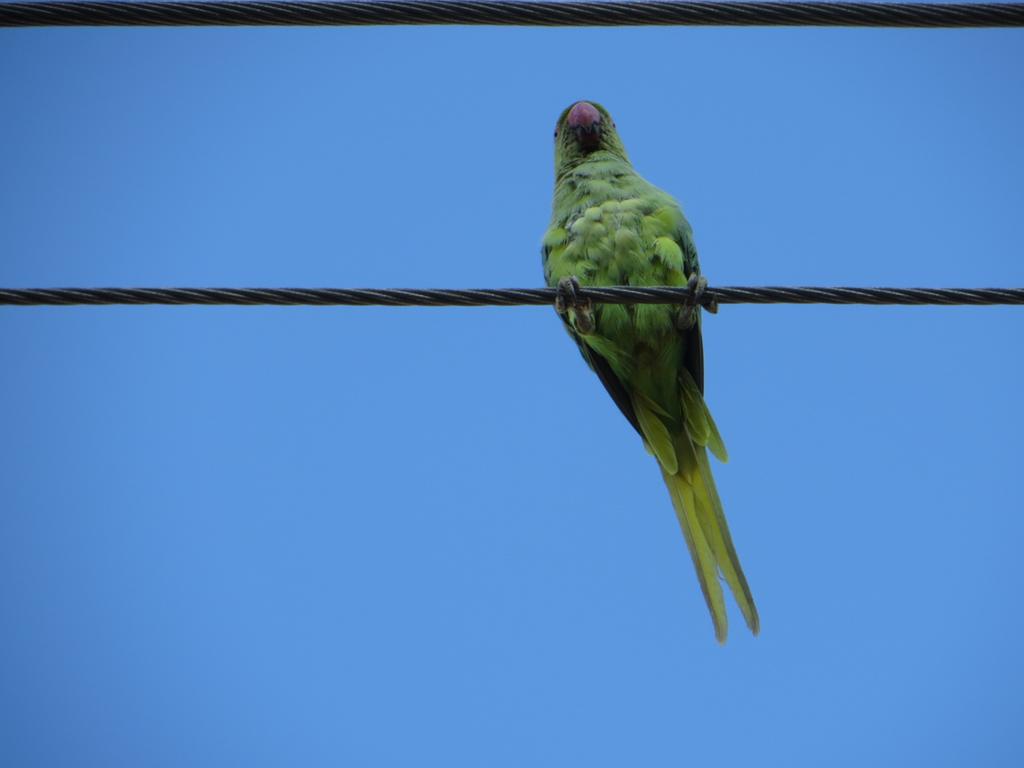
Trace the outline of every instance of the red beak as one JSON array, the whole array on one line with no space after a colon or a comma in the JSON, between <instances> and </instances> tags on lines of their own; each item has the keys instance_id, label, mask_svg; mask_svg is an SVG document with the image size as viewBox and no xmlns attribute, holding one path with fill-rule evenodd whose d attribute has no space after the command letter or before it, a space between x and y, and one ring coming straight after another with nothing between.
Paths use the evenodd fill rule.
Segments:
<instances>
[{"instance_id":1,"label":"red beak","mask_svg":"<svg viewBox=\"0 0 1024 768\"><path fill-rule=\"evenodd\" d=\"M596 149L600 142L600 138L602 118L600 112L590 102L582 101L572 105L567 117L567 125L575 134L578 142L582 148L588 151Z\"/></svg>"}]
</instances>

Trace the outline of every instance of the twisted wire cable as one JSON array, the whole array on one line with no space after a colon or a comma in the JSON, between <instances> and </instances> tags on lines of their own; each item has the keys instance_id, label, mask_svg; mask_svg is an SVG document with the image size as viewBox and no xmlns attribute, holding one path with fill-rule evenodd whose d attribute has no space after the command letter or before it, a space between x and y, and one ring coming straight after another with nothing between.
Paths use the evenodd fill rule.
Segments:
<instances>
[{"instance_id":1,"label":"twisted wire cable","mask_svg":"<svg viewBox=\"0 0 1024 768\"><path fill-rule=\"evenodd\" d=\"M1024 27L1024 4L1016 3L731 2L678 2L671 0L644 2L501 2L493 0L444 0L416 2L31 2L0 3L0 26L126 26L415 25L622 26L674 25L705 26L837 26L878 27Z\"/></svg>"},{"instance_id":2,"label":"twisted wire cable","mask_svg":"<svg viewBox=\"0 0 1024 768\"><path fill-rule=\"evenodd\" d=\"M0 288L0 305L16 306L97 305L217 305L346 306L487 306L554 305L557 292L554 288L498 289L358 289L336 288L179 288ZM781 287L777 286L749 287L709 287L699 300L704 307L712 307L716 304L850 304L875 305L1024 305L1024 288ZM578 292L579 299L605 303L630 304L682 304L693 300L688 288L614 286L610 287L582 287Z\"/></svg>"}]
</instances>

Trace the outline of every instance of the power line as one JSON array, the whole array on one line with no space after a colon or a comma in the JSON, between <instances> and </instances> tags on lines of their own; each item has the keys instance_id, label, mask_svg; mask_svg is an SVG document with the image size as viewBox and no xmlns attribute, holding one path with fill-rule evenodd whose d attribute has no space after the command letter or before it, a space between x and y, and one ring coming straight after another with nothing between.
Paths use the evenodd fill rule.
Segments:
<instances>
[{"instance_id":1,"label":"power line","mask_svg":"<svg viewBox=\"0 0 1024 768\"><path fill-rule=\"evenodd\" d=\"M510 2L450 0L435 2L72 2L0 3L0 26L127 26L414 25L627 26L673 25L709 26L823 26L888 27L1024 27L1024 3L972 3L752 2Z\"/></svg>"},{"instance_id":2,"label":"power line","mask_svg":"<svg viewBox=\"0 0 1024 768\"><path fill-rule=\"evenodd\" d=\"M63 305L206 305L361 306L486 306L553 305L556 298L556 288L498 289L355 289L333 288L180 288L62 288L0 289L0 305L18 306ZM971 288L743 287L707 288L701 299L702 305L725 304L854 304L871 305L1024 305L1024 288ZM614 286L610 287L583 287L578 292L579 299L605 303L628 304L683 304L692 296L687 288Z\"/></svg>"}]
</instances>

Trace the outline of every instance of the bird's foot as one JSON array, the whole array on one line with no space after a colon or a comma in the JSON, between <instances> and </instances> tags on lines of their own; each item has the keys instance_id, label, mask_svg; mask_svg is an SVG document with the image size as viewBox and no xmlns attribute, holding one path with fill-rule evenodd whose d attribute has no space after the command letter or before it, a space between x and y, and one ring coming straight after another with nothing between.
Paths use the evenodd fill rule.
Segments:
<instances>
[{"instance_id":1,"label":"bird's foot","mask_svg":"<svg viewBox=\"0 0 1024 768\"><path fill-rule=\"evenodd\" d=\"M706 297L706 292L708 283L706 278L695 271L688 278L687 286L688 294L679 313L679 326L681 330L688 330L696 324L700 308L702 307L712 314L717 313L718 305L714 297Z\"/></svg>"},{"instance_id":2,"label":"bird's foot","mask_svg":"<svg viewBox=\"0 0 1024 768\"><path fill-rule=\"evenodd\" d=\"M555 309L560 314L565 314L571 309L577 308L583 301L579 296L579 292L581 286L576 276L562 277L557 284L556 293Z\"/></svg>"},{"instance_id":3,"label":"bird's foot","mask_svg":"<svg viewBox=\"0 0 1024 768\"><path fill-rule=\"evenodd\" d=\"M569 276L559 280L556 290L555 308L559 314L567 317L569 322L578 333L585 335L594 331L594 320L593 309L591 300L580 296L581 285L575 276Z\"/></svg>"},{"instance_id":4,"label":"bird's foot","mask_svg":"<svg viewBox=\"0 0 1024 768\"><path fill-rule=\"evenodd\" d=\"M716 313L718 308L717 303L713 298L709 300L705 298L708 282L704 276L695 271L688 277L687 287L689 294L686 300L686 305L691 307L702 306L712 313Z\"/></svg>"}]
</instances>

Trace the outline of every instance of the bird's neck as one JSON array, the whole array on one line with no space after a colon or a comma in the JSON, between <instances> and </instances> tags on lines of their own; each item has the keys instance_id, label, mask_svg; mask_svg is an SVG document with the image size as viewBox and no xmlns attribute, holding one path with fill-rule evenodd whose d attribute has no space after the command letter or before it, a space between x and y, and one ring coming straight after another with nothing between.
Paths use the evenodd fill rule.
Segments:
<instances>
[{"instance_id":1,"label":"bird's neck","mask_svg":"<svg viewBox=\"0 0 1024 768\"><path fill-rule=\"evenodd\" d=\"M591 154L581 161L570 166L559 168L556 174L553 208L554 219L564 219L589 207L610 200L623 200L634 196L643 182L628 161L617 155L606 151L599 151Z\"/></svg>"}]
</instances>

